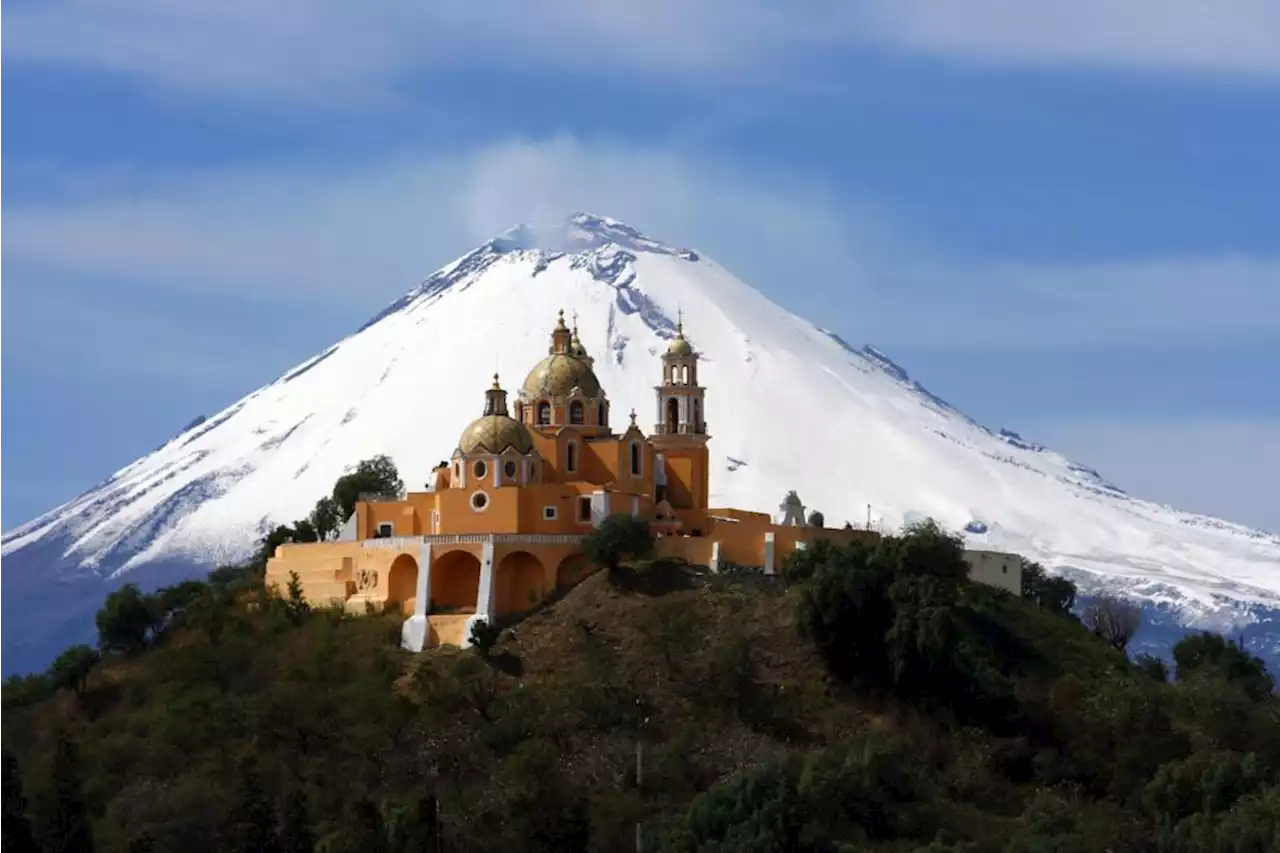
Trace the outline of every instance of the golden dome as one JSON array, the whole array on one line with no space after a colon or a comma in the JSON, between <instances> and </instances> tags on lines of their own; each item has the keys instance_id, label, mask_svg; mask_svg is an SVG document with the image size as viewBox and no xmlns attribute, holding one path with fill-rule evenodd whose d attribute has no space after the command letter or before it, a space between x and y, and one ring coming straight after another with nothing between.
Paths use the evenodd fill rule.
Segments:
<instances>
[{"instance_id":1,"label":"golden dome","mask_svg":"<svg viewBox=\"0 0 1280 853\"><path fill-rule=\"evenodd\" d=\"M511 447L521 454L526 454L532 451L532 439L526 427L516 420L504 414L484 415L464 428L457 447L465 454L484 452L498 454Z\"/></svg>"},{"instance_id":2,"label":"golden dome","mask_svg":"<svg viewBox=\"0 0 1280 853\"><path fill-rule=\"evenodd\" d=\"M682 311L677 323L677 334L675 339L667 347L666 354L670 356L689 356L694 354L693 348L685 338L683 332Z\"/></svg>"},{"instance_id":3,"label":"golden dome","mask_svg":"<svg viewBox=\"0 0 1280 853\"><path fill-rule=\"evenodd\" d=\"M675 356L689 356L693 354L693 348L685 338L681 332L669 345L666 351L668 355Z\"/></svg>"},{"instance_id":4,"label":"golden dome","mask_svg":"<svg viewBox=\"0 0 1280 853\"><path fill-rule=\"evenodd\" d=\"M580 388L586 397L596 397L600 395L600 384L590 364L585 358L570 353L552 353L537 363L527 376L521 391L527 398L550 397L565 397L575 388Z\"/></svg>"}]
</instances>

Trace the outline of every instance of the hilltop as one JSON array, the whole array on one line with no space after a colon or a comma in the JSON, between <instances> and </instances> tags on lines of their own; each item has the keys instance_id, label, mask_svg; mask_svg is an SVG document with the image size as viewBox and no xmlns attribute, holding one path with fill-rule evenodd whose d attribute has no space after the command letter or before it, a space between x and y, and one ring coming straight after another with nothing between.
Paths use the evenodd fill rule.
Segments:
<instances>
[{"instance_id":1,"label":"hilltop","mask_svg":"<svg viewBox=\"0 0 1280 853\"><path fill-rule=\"evenodd\" d=\"M416 656L400 650L396 615L347 616L264 594L252 571L230 570L169 596L169 620L131 653L110 653L87 671L5 683L5 833L28 816L37 835L93 839L96 850L556 851L633 849L636 822L643 822L646 851L855 850L882 851L1263 851L1280 838L1280 710L1259 660L1211 634L1180 644L1175 684L1159 660L1130 662L1033 585L1023 599L963 581L955 540L922 527L872 547L818 548L790 562L785 580L752 573L708 575L677 563L641 563L598 572L477 649L435 649Z\"/></svg>"}]
</instances>

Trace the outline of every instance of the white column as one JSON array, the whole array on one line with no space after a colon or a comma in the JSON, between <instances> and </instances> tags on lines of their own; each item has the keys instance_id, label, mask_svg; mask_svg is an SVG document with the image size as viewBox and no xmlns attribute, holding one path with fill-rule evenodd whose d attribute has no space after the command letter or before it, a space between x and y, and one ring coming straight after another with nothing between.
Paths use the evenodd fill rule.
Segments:
<instances>
[{"instance_id":1,"label":"white column","mask_svg":"<svg viewBox=\"0 0 1280 853\"><path fill-rule=\"evenodd\" d=\"M764 571L766 575L771 575L775 574L775 534L767 531L764 535Z\"/></svg>"},{"instance_id":2,"label":"white column","mask_svg":"<svg viewBox=\"0 0 1280 853\"><path fill-rule=\"evenodd\" d=\"M721 564L721 545L718 541L712 543L710 569L713 572L719 572Z\"/></svg>"},{"instance_id":3,"label":"white column","mask_svg":"<svg viewBox=\"0 0 1280 853\"><path fill-rule=\"evenodd\" d=\"M427 613L428 599L430 586L429 577L431 552L430 543L424 543L419 552L416 591L415 612L402 624L402 647L413 652L420 652L428 645L429 631Z\"/></svg>"},{"instance_id":4,"label":"white column","mask_svg":"<svg viewBox=\"0 0 1280 853\"><path fill-rule=\"evenodd\" d=\"M491 538L483 544L482 548L480 581L476 606L476 615L489 620L492 611L494 578L494 546Z\"/></svg>"},{"instance_id":5,"label":"white column","mask_svg":"<svg viewBox=\"0 0 1280 853\"><path fill-rule=\"evenodd\" d=\"M431 559L431 546L430 542L425 542L420 548L418 560L418 572L416 594L415 616L426 616L429 600L430 583L429 579Z\"/></svg>"}]
</instances>

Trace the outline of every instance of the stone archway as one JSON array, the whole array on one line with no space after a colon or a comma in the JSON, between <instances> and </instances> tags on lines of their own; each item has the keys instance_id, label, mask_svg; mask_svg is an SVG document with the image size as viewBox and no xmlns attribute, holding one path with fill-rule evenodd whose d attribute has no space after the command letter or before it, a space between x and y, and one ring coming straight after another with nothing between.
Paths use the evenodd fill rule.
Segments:
<instances>
[{"instance_id":1,"label":"stone archway","mask_svg":"<svg viewBox=\"0 0 1280 853\"><path fill-rule=\"evenodd\" d=\"M496 616L528 611L544 597L544 570L542 562L534 555L526 551L514 551L504 556L497 566L495 578L495 606Z\"/></svg>"},{"instance_id":2,"label":"stone archway","mask_svg":"<svg viewBox=\"0 0 1280 853\"><path fill-rule=\"evenodd\" d=\"M444 553L434 560L429 577L430 589L428 593L432 610L451 610L457 612L474 612L479 594L480 570L480 560L473 554L459 549Z\"/></svg>"},{"instance_id":3,"label":"stone archway","mask_svg":"<svg viewBox=\"0 0 1280 853\"><path fill-rule=\"evenodd\" d=\"M556 586L560 589L568 588L578 583L586 577L593 571L593 567L584 554L575 554L564 558L560 563L557 569Z\"/></svg>"},{"instance_id":4,"label":"stone archway","mask_svg":"<svg viewBox=\"0 0 1280 853\"><path fill-rule=\"evenodd\" d=\"M679 403L677 397L669 397L666 406L666 431L673 434L678 432L679 424Z\"/></svg>"},{"instance_id":5,"label":"stone archway","mask_svg":"<svg viewBox=\"0 0 1280 853\"><path fill-rule=\"evenodd\" d=\"M412 614L416 600L417 581L419 568L416 560L410 554L399 554L388 569L388 594L386 600L388 604L399 604L404 612Z\"/></svg>"}]
</instances>

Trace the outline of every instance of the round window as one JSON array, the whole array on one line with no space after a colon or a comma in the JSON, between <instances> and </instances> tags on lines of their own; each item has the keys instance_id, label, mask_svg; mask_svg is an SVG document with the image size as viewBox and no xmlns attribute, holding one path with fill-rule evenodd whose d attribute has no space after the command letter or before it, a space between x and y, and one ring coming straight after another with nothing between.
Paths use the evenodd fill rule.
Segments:
<instances>
[{"instance_id":1,"label":"round window","mask_svg":"<svg viewBox=\"0 0 1280 853\"><path fill-rule=\"evenodd\" d=\"M514 460L507 460L504 464L504 472L508 478L513 479L517 476L518 466Z\"/></svg>"},{"instance_id":2,"label":"round window","mask_svg":"<svg viewBox=\"0 0 1280 853\"><path fill-rule=\"evenodd\" d=\"M473 493L470 503L474 511L482 511L488 506L488 497L486 493L480 491Z\"/></svg>"},{"instance_id":3,"label":"round window","mask_svg":"<svg viewBox=\"0 0 1280 853\"><path fill-rule=\"evenodd\" d=\"M475 462L473 468L476 478L482 478L486 476L487 472L487 464L482 460Z\"/></svg>"}]
</instances>

